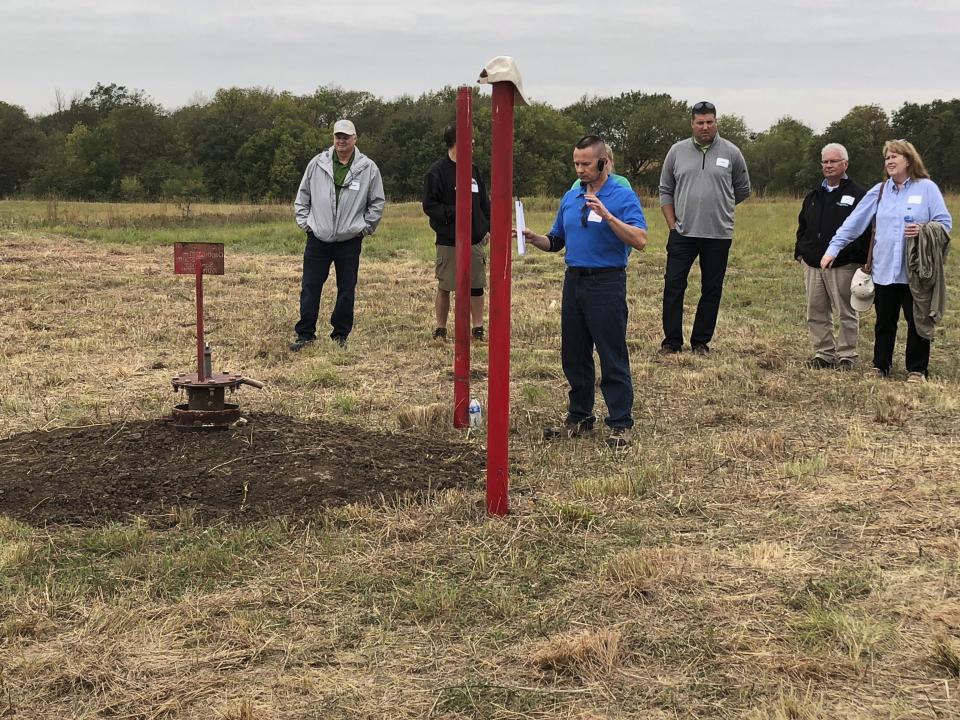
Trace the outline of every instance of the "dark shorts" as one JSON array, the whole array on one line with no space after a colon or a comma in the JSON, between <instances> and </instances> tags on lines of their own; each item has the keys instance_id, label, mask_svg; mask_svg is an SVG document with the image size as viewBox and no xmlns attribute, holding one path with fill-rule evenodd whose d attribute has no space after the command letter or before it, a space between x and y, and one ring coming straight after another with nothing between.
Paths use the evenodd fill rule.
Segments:
<instances>
[{"instance_id":1,"label":"dark shorts","mask_svg":"<svg viewBox=\"0 0 960 720\"><path fill-rule=\"evenodd\" d=\"M436 244L436 255L435 276L439 283L439 289L448 292L454 292L456 288L456 247ZM471 246L471 289L481 289L486 287L486 252L483 244L478 243Z\"/></svg>"}]
</instances>

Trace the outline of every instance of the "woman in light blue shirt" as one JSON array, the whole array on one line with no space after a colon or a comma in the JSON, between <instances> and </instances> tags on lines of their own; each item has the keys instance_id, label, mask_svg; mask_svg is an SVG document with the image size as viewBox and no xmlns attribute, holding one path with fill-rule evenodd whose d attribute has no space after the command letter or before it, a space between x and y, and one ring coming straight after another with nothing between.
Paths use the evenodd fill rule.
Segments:
<instances>
[{"instance_id":1,"label":"woman in light blue shirt","mask_svg":"<svg viewBox=\"0 0 960 720\"><path fill-rule=\"evenodd\" d=\"M933 221L940 222L949 231L952 227L952 220L938 186L931 180L918 151L906 139L885 142L883 150L884 166L889 177L886 181L871 188L833 237L821 262L821 268L828 268L841 250L865 231L876 216L876 230L872 258L872 275L875 288L874 304L877 311L873 365L872 372L884 378L891 371L898 324L901 310L908 326L906 356L907 382L923 382L927 378L931 342L917 334L913 313L913 298L908 284L906 254L907 239L918 236L921 225Z\"/></svg>"}]
</instances>

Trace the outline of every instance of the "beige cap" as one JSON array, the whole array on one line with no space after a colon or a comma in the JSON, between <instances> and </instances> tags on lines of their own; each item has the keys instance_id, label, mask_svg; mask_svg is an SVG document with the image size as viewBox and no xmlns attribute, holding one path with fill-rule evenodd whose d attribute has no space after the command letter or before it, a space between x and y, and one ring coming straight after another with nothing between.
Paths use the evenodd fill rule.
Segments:
<instances>
[{"instance_id":1,"label":"beige cap","mask_svg":"<svg viewBox=\"0 0 960 720\"><path fill-rule=\"evenodd\" d=\"M339 119L334 125L333 130L334 134L340 133L350 135L356 135L356 130L352 121L345 119Z\"/></svg>"},{"instance_id":2,"label":"beige cap","mask_svg":"<svg viewBox=\"0 0 960 720\"><path fill-rule=\"evenodd\" d=\"M500 82L511 82L515 89L515 104L523 106L529 105L524 95L521 75L513 58L508 56L497 56L489 61L482 70L478 80L479 84L492 84Z\"/></svg>"},{"instance_id":3,"label":"beige cap","mask_svg":"<svg viewBox=\"0 0 960 720\"><path fill-rule=\"evenodd\" d=\"M873 304L875 289L871 275L858 268L854 274L851 283L851 294L850 301L853 308L859 312L867 312Z\"/></svg>"}]
</instances>

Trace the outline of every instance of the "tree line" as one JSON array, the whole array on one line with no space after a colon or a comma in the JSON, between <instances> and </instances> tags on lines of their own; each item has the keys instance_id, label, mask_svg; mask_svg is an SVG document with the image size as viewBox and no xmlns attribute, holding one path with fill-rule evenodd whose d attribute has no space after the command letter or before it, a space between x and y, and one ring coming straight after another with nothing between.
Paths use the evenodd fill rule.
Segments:
<instances>
[{"instance_id":1,"label":"tree line","mask_svg":"<svg viewBox=\"0 0 960 720\"><path fill-rule=\"evenodd\" d=\"M208 199L215 201L291 201L308 159L331 144L330 127L340 116L352 119L358 128L360 148L380 166L387 195L394 200L418 199L425 169L444 152L441 130L455 118L456 88L447 87L435 92L386 100L367 92L324 86L307 96L261 88L220 89L212 98L168 112L141 91L114 84L99 84L85 96L61 103L51 114L30 117L23 108L0 101L0 196L45 197L109 201ZM802 194L819 180L819 149L828 142L840 142L849 149L852 173L862 184L878 181L882 174L880 150L885 139L907 137L919 148L934 180L944 189L960 189L960 98L920 104L906 103L890 116L878 105L855 106L819 134L793 117L784 117L762 132L751 132L741 117L731 114L719 116L720 133L743 149L756 194ZM600 133L616 152L616 167L642 194L656 194L660 163L672 143L690 135L688 104L669 95L635 91L608 97L586 96L562 109L538 102L516 110L515 121L515 193L520 196L560 195L573 179L571 145L586 132ZM475 162L488 175L490 146L490 103L475 90Z\"/></svg>"}]
</instances>

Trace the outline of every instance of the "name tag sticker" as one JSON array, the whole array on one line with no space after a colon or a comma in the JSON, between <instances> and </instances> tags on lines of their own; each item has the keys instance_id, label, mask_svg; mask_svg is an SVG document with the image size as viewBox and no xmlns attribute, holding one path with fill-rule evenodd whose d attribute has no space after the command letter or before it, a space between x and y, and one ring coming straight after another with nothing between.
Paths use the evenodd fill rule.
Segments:
<instances>
[{"instance_id":1,"label":"name tag sticker","mask_svg":"<svg viewBox=\"0 0 960 720\"><path fill-rule=\"evenodd\" d=\"M729 167L729 159L725 158L717 158L716 163L717 166L722 167L724 168Z\"/></svg>"},{"instance_id":2,"label":"name tag sticker","mask_svg":"<svg viewBox=\"0 0 960 720\"><path fill-rule=\"evenodd\" d=\"M478 193L479 189L477 181L474 178L471 183L471 191L474 193Z\"/></svg>"},{"instance_id":3,"label":"name tag sticker","mask_svg":"<svg viewBox=\"0 0 960 720\"><path fill-rule=\"evenodd\" d=\"M358 190L360 189L360 185L359 181L355 180L350 183L349 188L349 189L354 190Z\"/></svg>"},{"instance_id":4,"label":"name tag sticker","mask_svg":"<svg viewBox=\"0 0 960 720\"><path fill-rule=\"evenodd\" d=\"M588 222L601 222L602 219L595 211L591 210L587 218Z\"/></svg>"},{"instance_id":5,"label":"name tag sticker","mask_svg":"<svg viewBox=\"0 0 960 720\"><path fill-rule=\"evenodd\" d=\"M843 195L840 200L838 204L841 206L852 206L855 201L855 197L848 195Z\"/></svg>"},{"instance_id":6,"label":"name tag sticker","mask_svg":"<svg viewBox=\"0 0 960 720\"><path fill-rule=\"evenodd\" d=\"M922 204L923 200L922 195L912 195L908 197L908 205L915 205Z\"/></svg>"}]
</instances>

